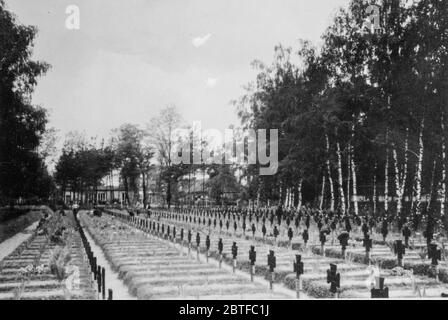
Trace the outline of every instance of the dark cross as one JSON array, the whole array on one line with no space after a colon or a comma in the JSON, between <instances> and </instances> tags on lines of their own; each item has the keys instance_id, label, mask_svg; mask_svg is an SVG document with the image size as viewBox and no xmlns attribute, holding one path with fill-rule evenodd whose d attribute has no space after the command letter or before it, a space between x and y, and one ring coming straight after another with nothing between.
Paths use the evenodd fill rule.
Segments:
<instances>
[{"instance_id":1,"label":"dark cross","mask_svg":"<svg viewBox=\"0 0 448 320\"><path fill-rule=\"evenodd\" d=\"M406 225L405 225L402 231L402 233L405 239L405 245L407 249L409 246L409 239L411 235L411 229Z\"/></svg>"},{"instance_id":2,"label":"dark cross","mask_svg":"<svg viewBox=\"0 0 448 320\"><path fill-rule=\"evenodd\" d=\"M403 257L405 253L405 247L402 242L402 240L396 240L394 243L394 251L395 255L397 255L398 262L398 266L402 267L402 263Z\"/></svg>"},{"instance_id":3,"label":"dark cross","mask_svg":"<svg viewBox=\"0 0 448 320\"><path fill-rule=\"evenodd\" d=\"M291 244L293 236L293 231L291 227L288 229L288 236L290 244Z\"/></svg>"},{"instance_id":4,"label":"dark cross","mask_svg":"<svg viewBox=\"0 0 448 320\"><path fill-rule=\"evenodd\" d=\"M267 232L265 224L263 224L262 228L263 238L265 238L266 232Z\"/></svg>"},{"instance_id":5,"label":"dark cross","mask_svg":"<svg viewBox=\"0 0 448 320\"><path fill-rule=\"evenodd\" d=\"M237 258L238 248L235 241L234 243L233 241L232 249L231 247L232 254L234 261Z\"/></svg>"},{"instance_id":6,"label":"dark cross","mask_svg":"<svg viewBox=\"0 0 448 320\"><path fill-rule=\"evenodd\" d=\"M383 236L383 241L386 241L386 238L388 234L388 225L387 220L384 220L382 224L381 231L381 232Z\"/></svg>"},{"instance_id":7,"label":"dark cross","mask_svg":"<svg viewBox=\"0 0 448 320\"><path fill-rule=\"evenodd\" d=\"M208 234L206 237L206 259L208 263L209 250L210 248L210 238Z\"/></svg>"},{"instance_id":8,"label":"dark cross","mask_svg":"<svg viewBox=\"0 0 448 320\"><path fill-rule=\"evenodd\" d=\"M294 270L293 270L296 274L298 280L300 277L304 272L304 265L302 261L300 260L302 259L301 255L296 255L296 260L293 265Z\"/></svg>"},{"instance_id":9,"label":"dark cross","mask_svg":"<svg viewBox=\"0 0 448 320\"><path fill-rule=\"evenodd\" d=\"M309 236L308 229L305 229L303 232L302 237L304 241L305 246L305 248L309 239Z\"/></svg>"},{"instance_id":10,"label":"dark cross","mask_svg":"<svg viewBox=\"0 0 448 320\"><path fill-rule=\"evenodd\" d=\"M175 243L176 239L176 228L174 225L173 230L173 240Z\"/></svg>"},{"instance_id":11,"label":"dark cross","mask_svg":"<svg viewBox=\"0 0 448 320\"><path fill-rule=\"evenodd\" d=\"M275 254L273 250L270 250L269 254L267 256L267 262L271 276L270 283L270 287L271 291L273 289L274 275L274 270L276 267L276 259Z\"/></svg>"},{"instance_id":12,"label":"dark cross","mask_svg":"<svg viewBox=\"0 0 448 320\"><path fill-rule=\"evenodd\" d=\"M366 258L369 262L370 264L370 252L373 246L373 242L369 235L365 233L363 241L363 245L365 248L366 254Z\"/></svg>"},{"instance_id":13,"label":"dark cross","mask_svg":"<svg viewBox=\"0 0 448 320\"><path fill-rule=\"evenodd\" d=\"M330 269L327 270L327 283L330 283L330 292L333 293L337 298L337 289L340 288L340 275L341 274L337 273L337 265L333 264L330 264Z\"/></svg>"},{"instance_id":14,"label":"dark cross","mask_svg":"<svg viewBox=\"0 0 448 320\"><path fill-rule=\"evenodd\" d=\"M371 289L371 298L375 299L376 298L389 298L389 289L388 287L384 287L384 280L386 280L382 277L380 277L379 280L379 288L375 288Z\"/></svg>"},{"instance_id":15,"label":"dark cross","mask_svg":"<svg viewBox=\"0 0 448 320\"><path fill-rule=\"evenodd\" d=\"M277 226L274 226L274 230L273 230L275 241L276 239L277 238L279 234L279 229L278 231Z\"/></svg>"},{"instance_id":16,"label":"dark cross","mask_svg":"<svg viewBox=\"0 0 448 320\"><path fill-rule=\"evenodd\" d=\"M433 266L437 266L439 261L441 260L441 250L437 248L437 244L433 244L435 243L431 244L430 243L429 248L428 255L431 260L431 265Z\"/></svg>"},{"instance_id":17,"label":"dark cross","mask_svg":"<svg viewBox=\"0 0 448 320\"><path fill-rule=\"evenodd\" d=\"M233 271L234 273L236 268L236 264L237 258L238 248L235 241L234 243L233 241L233 244L231 250L233 258Z\"/></svg>"},{"instance_id":18,"label":"dark cross","mask_svg":"<svg viewBox=\"0 0 448 320\"><path fill-rule=\"evenodd\" d=\"M362 226L361 231L363 232L364 238L367 234L368 236L369 228L367 224L367 222L364 222Z\"/></svg>"},{"instance_id":19,"label":"dark cross","mask_svg":"<svg viewBox=\"0 0 448 320\"><path fill-rule=\"evenodd\" d=\"M223 242L221 237L218 242L218 251L221 256L222 256L223 248Z\"/></svg>"},{"instance_id":20,"label":"dark cross","mask_svg":"<svg viewBox=\"0 0 448 320\"><path fill-rule=\"evenodd\" d=\"M197 248L199 249L200 243L200 236L199 232L197 232L196 239Z\"/></svg>"},{"instance_id":21,"label":"dark cross","mask_svg":"<svg viewBox=\"0 0 448 320\"><path fill-rule=\"evenodd\" d=\"M323 224L321 220L319 220L317 224L318 229L320 232L323 226Z\"/></svg>"},{"instance_id":22,"label":"dark cross","mask_svg":"<svg viewBox=\"0 0 448 320\"><path fill-rule=\"evenodd\" d=\"M325 248L324 248L326 241L326 233L324 231L320 231L319 239L321 243L321 251L323 256L325 256Z\"/></svg>"},{"instance_id":23,"label":"dark cross","mask_svg":"<svg viewBox=\"0 0 448 320\"><path fill-rule=\"evenodd\" d=\"M190 229L188 232L187 239L188 237L188 254L190 254L191 246L191 240L192 236L191 231Z\"/></svg>"},{"instance_id":24,"label":"dark cross","mask_svg":"<svg viewBox=\"0 0 448 320\"><path fill-rule=\"evenodd\" d=\"M254 238L255 236L256 228L254 223L253 222L251 228L253 235Z\"/></svg>"},{"instance_id":25,"label":"dark cross","mask_svg":"<svg viewBox=\"0 0 448 320\"><path fill-rule=\"evenodd\" d=\"M296 288L297 298L300 298L301 282L300 276L304 273L304 265L302 261L301 260L301 255L296 255L296 260L293 265L293 270L296 274L297 280L296 284Z\"/></svg>"},{"instance_id":26,"label":"dark cross","mask_svg":"<svg viewBox=\"0 0 448 320\"><path fill-rule=\"evenodd\" d=\"M298 230L300 223L299 217L296 217L295 222L295 226L296 230Z\"/></svg>"},{"instance_id":27,"label":"dark cross","mask_svg":"<svg viewBox=\"0 0 448 320\"><path fill-rule=\"evenodd\" d=\"M256 260L256 254L255 247L251 245L249 253L249 258L251 266L250 269L251 281L253 281L254 271L255 264Z\"/></svg>"},{"instance_id":28,"label":"dark cross","mask_svg":"<svg viewBox=\"0 0 448 320\"><path fill-rule=\"evenodd\" d=\"M185 229L181 228L180 239L181 237L181 242L183 242L184 238L184 230Z\"/></svg>"},{"instance_id":29,"label":"dark cross","mask_svg":"<svg viewBox=\"0 0 448 320\"><path fill-rule=\"evenodd\" d=\"M234 222L234 229L235 233L237 229L237 224L235 220Z\"/></svg>"},{"instance_id":30,"label":"dark cross","mask_svg":"<svg viewBox=\"0 0 448 320\"><path fill-rule=\"evenodd\" d=\"M345 259L345 257L346 249L348 245L349 233L347 232L342 232L338 237L338 239L340 243L342 250L342 254Z\"/></svg>"}]
</instances>

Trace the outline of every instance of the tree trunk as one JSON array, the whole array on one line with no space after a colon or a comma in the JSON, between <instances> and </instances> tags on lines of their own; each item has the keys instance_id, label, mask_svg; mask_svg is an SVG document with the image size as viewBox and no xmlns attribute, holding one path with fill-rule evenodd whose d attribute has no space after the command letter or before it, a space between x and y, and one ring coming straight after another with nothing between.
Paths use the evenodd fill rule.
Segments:
<instances>
[{"instance_id":1,"label":"tree trunk","mask_svg":"<svg viewBox=\"0 0 448 320\"><path fill-rule=\"evenodd\" d=\"M324 172L322 176L322 180L321 197L319 206L319 210L322 210L323 208L324 199L325 191L325 175Z\"/></svg>"},{"instance_id":2,"label":"tree trunk","mask_svg":"<svg viewBox=\"0 0 448 320\"><path fill-rule=\"evenodd\" d=\"M377 162L375 162L374 170L373 185L373 212L374 216L376 216L377 210L377 177L376 173L377 169Z\"/></svg>"},{"instance_id":3,"label":"tree trunk","mask_svg":"<svg viewBox=\"0 0 448 320\"><path fill-rule=\"evenodd\" d=\"M337 147L338 169L339 188L340 198L341 209L343 213L346 213L345 201L345 197L344 192L343 185L342 166L341 151L339 142L338 141L336 145Z\"/></svg>"},{"instance_id":4,"label":"tree trunk","mask_svg":"<svg viewBox=\"0 0 448 320\"><path fill-rule=\"evenodd\" d=\"M388 138L389 132L387 127L386 132L386 154L385 173L385 181L384 200L384 209L386 214L388 210L388 199L389 195L388 191L389 187L389 178L388 174L389 170L389 150L387 146L388 142Z\"/></svg>"},{"instance_id":5,"label":"tree trunk","mask_svg":"<svg viewBox=\"0 0 448 320\"><path fill-rule=\"evenodd\" d=\"M143 199L143 206L146 210L147 201L147 197L146 182L146 175L143 171L142 173L142 183Z\"/></svg>"},{"instance_id":6,"label":"tree trunk","mask_svg":"<svg viewBox=\"0 0 448 320\"><path fill-rule=\"evenodd\" d=\"M123 177L123 181L125 190L125 194L126 200L128 205L130 205L131 201L130 203L129 190L129 189L127 177Z\"/></svg>"},{"instance_id":7,"label":"tree trunk","mask_svg":"<svg viewBox=\"0 0 448 320\"><path fill-rule=\"evenodd\" d=\"M326 139L326 143L327 159L326 163L327 165L328 177L330 188L330 193L331 197L330 204L330 210L333 211L334 211L335 200L334 189L333 181L331 173L330 158L330 147L329 138L327 134L325 135Z\"/></svg>"},{"instance_id":8,"label":"tree trunk","mask_svg":"<svg viewBox=\"0 0 448 320\"><path fill-rule=\"evenodd\" d=\"M421 122L420 128L419 139L419 150L417 167L416 178L416 207L415 205L416 214L419 215L421 214L422 206L421 208L422 196L422 171L423 167L424 145L423 141L424 123L424 117Z\"/></svg>"},{"instance_id":9,"label":"tree trunk","mask_svg":"<svg viewBox=\"0 0 448 320\"><path fill-rule=\"evenodd\" d=\"M347 185L346 189L347 195L347 211L349 214L351 206L350 191L351 170L351 143L348 143L348 149L349 151L347 157Z\"/></svg>"},{"instance_id":10,"label":"tree trunk","mask_svg":"<svg viewBox=\"0 0 448 320\"><path fill-rule=\"evenodd\" d=\"M431 205L433 200L437 193L435 189L436 189L435 173L437 168L437 158L435 158L433 162L433 166L431 175L430 190L429 199L427 199L427 203L426 210L430 215L431 209L432 208Z\"/></svg>"},{"instance_id":11,"label":"tree trunk","mask_svg":"<svg viewBox=\"0 0 448 320\"><path fill-rule=\"evenodd\" d=\"M350 153L352 176L353 181L352 183L353 193L352 191L353 198L353 202L355 215L359 214L358 206L357 191L357 186L356 167L354 154L354 148L353 144L350 144ZM352 125L352 142L354 139L355 130L354 125Z\"/></svg>"},{"instance_id":12,"label":"tree trunk","mask_svg":"<svg viewBox=\"0 0 448 320\"><path fill-rule=\"evenodd\" d=\"M443 110L442 108L441 116L441 120L442 140L442 174L441 189L441 193L442 199L440 209L440 216L442 217L442 221L444 221L445 211L445 205L448 197L447 192L447 187L446 166L446 152L445 119L445 115Z\"/></svg>"},{"instance_id":13,"label":"tree trunk","mask_svg":"<svg viewBox=\"0 0 448 320\"><path fill-rule=\"evenodd\" d=\"M300 209L302 205L302 187L303 179L301 179L299 180L298 189L298 203L297 208Z\"/></svg>"},{"instance_id":14,"label":"tree trunk","mask_svg":"<svg viewBox=\"0 0 448 320\"><path fill-rule=\"evenodd\" d=\"M171 204L171 181L172 180L168 179L167 187L166 198L168 209L170 208Z\"/></svg>"}]
</instances>

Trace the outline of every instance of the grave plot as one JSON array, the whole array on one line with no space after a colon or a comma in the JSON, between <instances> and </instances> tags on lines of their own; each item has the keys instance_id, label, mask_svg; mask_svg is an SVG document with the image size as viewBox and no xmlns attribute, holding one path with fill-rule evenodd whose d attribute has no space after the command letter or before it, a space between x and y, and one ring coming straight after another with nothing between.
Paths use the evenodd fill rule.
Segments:
<instances>
[{"instance_id":1,"label":"grave plot","mask_svg":"<svg viewBox=\"0 0 448 320\"><path fill-rule=\"evenodd\" d=\"M197 260L195 255L189 255L186 249L180 250L179 246L167 241L152 236L127 224L107 215L100 217L92 217L85 213L80 213L80 219L82 223L102 249L109 262L128 286L130 293L135 295L140 299L278 299L284 299L291 298L292 294L287 295L280 292L271 292L268 287L231 272L225 268L220 268L214 264L209 264L203 259Z\"/></svg>"},{"instance_id":2,"label":"grave plot","mask_svg":"<svg viewBox=\"0 0 448 320\"><path fill-rule=\"evenodd\" d=\"M79 234L75 229L73 215L67 212L65 217L55 213L51 213L45 223L43 223L29 239L23 243L13 252L0 262L0 299L30 299L34 300L77 299L92 299L96 296L91 284L90 275L84 254L84 250Z\"/></svg>"},{"instance_id":3,"label":"grave plot","mask_svg":"<svg viewBox=\"0 0 448 320\"><path fill-rule=\"evenodd\" d=\"M372 287L379 289L380 285L375 278L381 277L385 278L385 285L389 291L389 298L416 298L421 297L440 298L442 292L447 291L447 286L434 279L412 275L404 270L387 270L352 262L350 259L340 259L313 254L310 249L298 251L267 245L256 240L241 239L226 232L221 232L213 227L209 228L206 224L193 224L183 222L173 218L164 218L160 216L149 219L131 218L130 222L137 226L161 236L168 237L168 226L170 226L171 237L173 237L173 228L176 227L176 233L175 237L177 242L182 242L193 250L196 246L197 233L199 232L199 246L204 253L209 246L209 254L218 259L222 258L224 262L233 263L232 250L233 242L237 244L239 254L236 258L238 268L250 271L249 252L254 245L259 257L255 262L255 273L264 275L268 278L272 277L267 261L267 254L273 249L276 257L276 264L274 272L274 281L284 283L291 288L295 288L297 274L293 273L296 254L301 254L301 261L304 265L304 271L300 278L302 282L304 291L310 296L327 298L333 296L331 285L334 282L327 272L332 264L337 268L335 274L340 274L340 288L336 288L341 298L366 298L374 295L371 291ZM125 215L122 219L130 219ZM222 256L218 253L222 249ZM220 239L222 244L220 249Z\"/></svg>"},{"instance_id":4,"label":"grave plot","mask_svg":"<svg viewBox=\"0 0 448 320\"><path fill-rule=\"evenodd\" d=\"M312 220L307 233L307 244L314 253L321 255L324 249L326 256L341 259L348 259L355 262L368 265L373 264L385 269L393 269L399 265L407 269L412 269L413 274L435 278L444 283L448 283L448 260L441 261L445 256L445 250L442 245L435 249L433 254L426 249L426 245L421 237L414 238L410 237L404 252L398 255L395 249L396 245L395 241L400 239L403 243L407 242L395 233L388 235L388 241L374 241L380 235L376 232L369 234L370 239L360 238L361 228L356 225L344 243L339 240L337 234L333 232L322 237L316 224ZM299 250L305 246L304 235L305 226L301 223L297 224L292 220L283 220L280 225L276 225L274 220L265 220L264 227L261 219L245 219L237 216L231 216L221 220L211 217L194 215L191 224L223 232L230 235L248 240L255 240L271 245ZM161 211L159 216L166 217L175 217L177 221L185 222L192 219L188 214L169 213Z\"/></svg>"}]
</instances>

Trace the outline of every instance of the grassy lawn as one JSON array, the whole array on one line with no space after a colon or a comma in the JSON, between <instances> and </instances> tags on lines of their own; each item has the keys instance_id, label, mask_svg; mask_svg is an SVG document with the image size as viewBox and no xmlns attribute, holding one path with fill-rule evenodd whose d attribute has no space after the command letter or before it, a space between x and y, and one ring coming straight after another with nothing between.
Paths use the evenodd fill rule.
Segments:
<instances>
[{"instance_id":1,"label":"grassy lawn","mask_svg":"<svg viewBox=\"0 0 448 320\"><path fill-rule=\"evenodd\" d=\"M38 221L42 216L42 212L38 211L29 211L25 213L19 213L14 219L11 215L7 214L8 218L7 220L5 215L2 214L3 218L0 218L0 242L1 242L13 236L17 233L22 231L36 221Z\"/></svg>"}]
</instances>

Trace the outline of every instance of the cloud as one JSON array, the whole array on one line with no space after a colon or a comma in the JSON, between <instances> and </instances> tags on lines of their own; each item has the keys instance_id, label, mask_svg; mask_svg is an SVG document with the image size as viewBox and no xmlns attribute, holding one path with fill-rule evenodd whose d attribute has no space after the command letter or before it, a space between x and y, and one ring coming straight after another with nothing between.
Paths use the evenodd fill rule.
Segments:
<instances>
[{"instance_id":1,"label":"cloud","mask_svg":"<svg viewBox=\"0 0 448 320\"><path fill-rule=\"evenodd\" d=\"M216 86L218 81L218 78L208 78L206 84L207 87L212 88Z\"/></svg>"},{"instance_id":2,"label":"cloud","mask_svg":"<svg viewBox=\"0 0 448 320\"><path fill-rule=\"evenodd\" d=\"M204 45L209 39L209 38L213 35L209 33L203 37L197 37L192 40L192 44L197 48L198 48Z\"/></svg>"}]
</instances>

